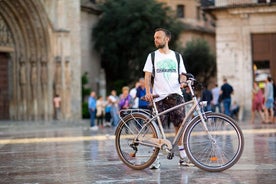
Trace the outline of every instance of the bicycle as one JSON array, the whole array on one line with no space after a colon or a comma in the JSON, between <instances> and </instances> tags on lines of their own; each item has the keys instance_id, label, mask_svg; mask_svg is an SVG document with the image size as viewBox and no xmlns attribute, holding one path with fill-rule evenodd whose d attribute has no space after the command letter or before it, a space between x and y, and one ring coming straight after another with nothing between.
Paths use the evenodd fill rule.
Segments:
<instances>
[{"instance_id":1,"label":"bicycle","mask_svg":"<svg viewBox=\"0 0 276 184\"><path fill-rule=\"evenodd\" d=\"M192 74L184 74L187 78L186 82L187 86L190 90L192 96L192 100L183 103L161 112L157 112L156 104L152 102L153 108L152 106L153 112L151 113L140 110L127 110L128 114L121 118L115 132L115 144L118 155L124 164L133 169L140 170L149 167L156 159L160 150L171 160L174 156L174 148L178 145L178 141L181 140L187 155L191 162L196 166L206 171L217 172L225 170L233 166L238 161L242 154L244 146L244 140L242 132L236 121L230 117L220 113L206 112L202 110L205 105L206 107L206 102L199 102L196 97L194 91L194 87L197 82ZM175 136L172 142L166 138L162 124L159 117L182 106L187 106L191 106L181 124L178 132Z\"/></svg>"}]
</instances>

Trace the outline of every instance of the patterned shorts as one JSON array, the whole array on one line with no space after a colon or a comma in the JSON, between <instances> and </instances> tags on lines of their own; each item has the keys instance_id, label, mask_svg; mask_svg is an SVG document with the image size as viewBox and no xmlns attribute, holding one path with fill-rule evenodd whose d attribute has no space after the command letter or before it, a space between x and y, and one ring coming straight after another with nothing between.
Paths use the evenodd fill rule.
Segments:
<instances>
[{"instance_id":1,"label":"patterned shorts","mask_svg":"<svg viewBox=\"0 0 276 184\"><path fill-rule=\"evenodd\" d=\"M184 102L184 98L181 96L177 94L171 94L164 99L160 101L156 102L157 108L159 113ZM169 120L173 123L175 127L178 127L182 122L185 116L185 109L183 105L182 107L181 107L170 112L164 115L160 116L161 122L164 122L166 118L166 116L169 116Z\"/></svg>"}]
</instances>

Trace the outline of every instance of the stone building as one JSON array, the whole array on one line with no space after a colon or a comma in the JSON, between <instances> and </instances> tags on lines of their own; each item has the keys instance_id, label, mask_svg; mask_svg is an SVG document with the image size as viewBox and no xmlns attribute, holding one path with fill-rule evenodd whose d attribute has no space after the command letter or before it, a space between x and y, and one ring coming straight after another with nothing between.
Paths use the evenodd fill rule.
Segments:
<instances>
[{"instance_id":1,"label":"stone building","mask_svg":"<svg viewBox=\"0 0 276 184\"><path fill-rule=\"evenodd\" d=\"M180 36L179 39L180 42L182 47L185 47L187 42L188 42L194 39L203 39L207 41L212 51L215 53L215 32L214 21L212 17L208 14L205 13L201 8L201 4L199 0L157 0L160 2L164 3L170 7L175 13L178 20L180 20L183 24L183 31Z\"/></svg>"},{"instance_id":2,"label":"stone building","mask_svg":"<svg viewBox=\"0 0 276 184\"><path fill-rule=\"evenodd\" d=\"M276 56L275 52L276 48L276 0L217 0L215 1L202 1L205 11L213 15L216 20L216 45L217 67L217 76L221 85L222 81L222 77L226 77L233 86L235 91L234 98L243 108L247 113L251 108L251 97L252 85L254 80L260 80L259 82L264 82L259 77L263 75L271 75L275 82L276 80ZM259 84L263 87L263 83Z\"/></svg>"},{"instance_id":3,"label":"stone building","mask_svg":"<svg viewBox=\"0 0 276 184\"><path fill-rule=\"evenodd\" d=\"M77 119L81 118L81 77L86 71L88 74L89 82L88 86L97 92L98 95L106 96L105 78L105 74L100 65L100 57L93 49L93 41L91 37L92 30L97 21L100 13L96 6L97 0L0 0L0 119L23 120L47 120L53 118L53 98L55 94L60 94L62 101L62 119ZM158 0L167 3L170 7L177 12L177 16L185 25L185 33L181 37L181 41L183 45L191 39L200 37L207 39L215 51L214 36L214 31L212 26L203 15L199 7L199 1L189 0L174 0L170 1Z\"/></svg>"},{"instance_id":4,"label":"stone building","mask_svg":"<svg viewBox=\"0 0 276 184\"><path fill-rule=\"evenodd\" d=\"M64 119L79 119L81 116L81 88L80 84L81 74L81 25L80 27L81 16L80 1L72 0L0 0L0 119L23 120L36 120L43 119L45 120L53 118L53 98L55 94L60 94L62 101L62 115Z\"/></svg>"}]
</instances>

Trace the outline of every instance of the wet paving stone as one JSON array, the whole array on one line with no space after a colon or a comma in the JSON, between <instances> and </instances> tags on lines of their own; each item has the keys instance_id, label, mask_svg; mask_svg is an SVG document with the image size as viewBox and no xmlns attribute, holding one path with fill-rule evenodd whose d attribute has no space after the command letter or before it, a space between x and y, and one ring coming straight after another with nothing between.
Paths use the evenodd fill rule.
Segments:
<instances>
[{"instance_id":1,"label":"wet paving stone","mask_svg":"<svg viewBox=\"0 0 276 184\"><path fill-rule=\"evenodd\" d=\"M258 124L252 125L245 122L241 122L241 126L244 132L245 142L244 152L238 163L226 171L215 173L203 171L195 167L181 167L177 165L178 159L176 156L173 160L167 160L165 155L160 154L161 168L156 170L144 169L146 170L133 170L124 165L119 159L114 144L114 129L110 128L105 128L95 132L89 130L88 126L88 122L83 121L81 122L0 122L0 184L7 184L76 184L102 183L111 184L116 183L120 184L129 183L135 184L184 183L213 183L217 184L238 183L251 183L255 184L262 183L276 183L276 125L264 125Z\"/></svg>"}]
</instances>

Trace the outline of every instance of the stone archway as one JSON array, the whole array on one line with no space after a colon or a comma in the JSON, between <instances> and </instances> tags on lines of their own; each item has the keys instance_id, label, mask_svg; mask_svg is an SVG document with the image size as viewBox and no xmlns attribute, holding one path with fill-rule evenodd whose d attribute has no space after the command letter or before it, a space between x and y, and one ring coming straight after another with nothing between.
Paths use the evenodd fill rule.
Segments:
<instances>
[{"instance_id":1,"label":"stone archway","mask_svg":"<svg viewBox=\"0 0 276 184\"><path fill-rule=\"evenodd\" d=\"M10 119L19 120L28 120L47 119L51 118L52 110L52 103L51 99L52 95L52 81L49 77L50 50L49 25L46 13L40 1L34 0L23 1L21 0L0 0L0 48L11 48L15 51L10 54L8 83L9 93L9 115Z\"/></svg>"}]
</instances>

